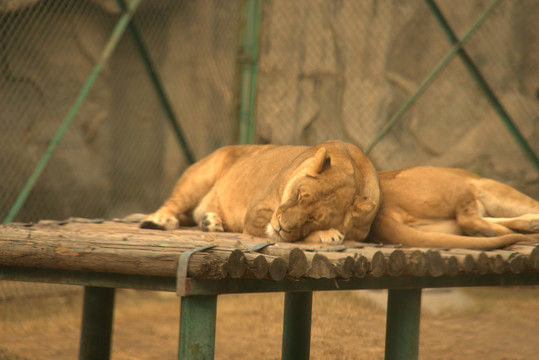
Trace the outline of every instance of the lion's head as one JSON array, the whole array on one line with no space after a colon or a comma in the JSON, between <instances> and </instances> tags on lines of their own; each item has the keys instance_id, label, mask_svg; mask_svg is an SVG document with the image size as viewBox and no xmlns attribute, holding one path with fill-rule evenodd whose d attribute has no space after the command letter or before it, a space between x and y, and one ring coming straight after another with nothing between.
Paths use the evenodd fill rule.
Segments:
<instances>
[{"instance_id":1,"label":"lion's head","mask_svg":"<svg viewBox=\"0 0 539 360\"><path fill-rule=\"evenodd\" d=\"M367 213L370 218L377 204L360 193L362 184L358 184L357 171L348 157L342 154L329 155L325 147L320 147L314 156L307 159L297 169L283 188L279 206L273 214L266 230L269 237L277 241L294 241L302 239L315 231L333 229L339 230L342 234L346 234L358 219Z\"/></svg>"}]
</instances>

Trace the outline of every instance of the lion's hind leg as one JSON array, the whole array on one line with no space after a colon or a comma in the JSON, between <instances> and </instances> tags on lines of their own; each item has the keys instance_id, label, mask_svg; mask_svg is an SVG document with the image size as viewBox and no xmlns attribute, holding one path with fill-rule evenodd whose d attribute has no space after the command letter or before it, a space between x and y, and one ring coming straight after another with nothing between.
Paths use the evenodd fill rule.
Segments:
<instances>
[{"instance_id":1,"label":"lion's hind leg","mask_svg":"<svg viewBox=\"0 0 539 360\"><path fill-rule=\"evenodd\" d=\"M498 225L503 226L517 232L524 233L539 233L539 214L528 214L512 218L497 218L487 217L483 219L490 223Z\"/></svg>"},{"instance_id":2,"label":"lion's hind leg","mask_svg":"<svg viewBox=\"0 0 539 360\"><path fill-rule=\"evenodd\" d=\"M499 224L495 222L488 221L482 216L484 212L483 206L479 203L473 195L469 194L457 202L455 209L456 220L458 225L463 233L470 236L489 237L514 233L512 230L502 224Z\"/></svg>"},{"instance_id":3,"label":"lion's hind leg","mask_svg":"<svg viewBox=\"0 0 539 360\"><path fill-rule=\"evenodd\" d=\"M529 234L530 233L539 233L539 202L515 189L509 186L491 179L482 179L476 184L478 199L484 209L484 215L483 219L489 223L492 227L509 229L510 231Z\"/></svg>"},{"instance_id":4,"label":"lion's hind leg","mask_svg":"<svg viewBox=\"0 0 539 360\"><path fill-rule=\"evenodd\" d=\"M485 208L486 216L497 218L513 218L528 214L539 214L539 201L536 200L505 184L489 179L481 178L475 185L477 192L477 198Z\"/></svg>"}]
</instances>

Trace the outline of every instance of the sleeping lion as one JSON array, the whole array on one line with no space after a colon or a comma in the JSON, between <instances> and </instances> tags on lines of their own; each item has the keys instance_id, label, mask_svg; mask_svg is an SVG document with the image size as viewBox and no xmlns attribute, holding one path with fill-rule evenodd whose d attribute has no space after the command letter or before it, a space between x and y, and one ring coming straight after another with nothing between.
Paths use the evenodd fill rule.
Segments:
<instances>
[{"instance_id":1,"label":"sleeping lion","mask_svg":"<svg viewBox=\"0 0 539 360\"><path fill-rule=\"evenodd\" d=\"M486 249L503 247L518 241L539 241L539 202L523 194L511 187L493 180L481 177L465 170L451 168L419 166L395 171L387 171L379 173L383 199L379 212L372 226L370 240L391 244L401 244L407 246L450 248L477 248Z\"/></svg>"},{"instance_id":2,"label":"sleeping lion","mask_svg":"<svg viewBox=\"0 0 539 360\"><path fill-rule=\"evenodd\" d=\"M339 244L345 239L362 240L366 238L380 203L380 191L377 172L371 162L358 147L339 141L330 141L314 146L240 145L223 147L189 167L178 180L169 199L155 212L144 219L140 227L170 230L178 228L180 224L190 226L197 224L205 231L221 231L242 232L257 236L268 236L276 241L288 241L304 240L308 242Z\"/></svg>"}]
</instances>

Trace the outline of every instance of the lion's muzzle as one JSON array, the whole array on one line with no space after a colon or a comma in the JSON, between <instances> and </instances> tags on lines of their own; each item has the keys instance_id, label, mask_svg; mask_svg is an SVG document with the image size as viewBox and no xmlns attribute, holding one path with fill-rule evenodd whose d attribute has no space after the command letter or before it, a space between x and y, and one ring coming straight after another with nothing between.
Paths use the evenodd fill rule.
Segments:
<instances>
[{"instance_id":1,"label":"lion's muzzle","mask_svg":"<svg viewBox=\"0 0 539 360\"><path fill-rule=\"evenodd\" d=\"M298 239L292 232L288 231L281 225L280 218L274 215L271 220L266 229L266 232L269 238L273 239L276 241L282 241L289 242L294 241Z\"/></svg>"}]
</instances>

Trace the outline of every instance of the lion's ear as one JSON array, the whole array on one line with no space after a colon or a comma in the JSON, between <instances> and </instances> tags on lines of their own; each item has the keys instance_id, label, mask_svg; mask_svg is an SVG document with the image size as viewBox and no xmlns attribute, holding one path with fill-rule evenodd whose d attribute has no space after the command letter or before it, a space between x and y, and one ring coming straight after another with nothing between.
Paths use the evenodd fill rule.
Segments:
<instances>
[{"instance_id":1,"label":"lion's ear","mask_svg":"<svg viewBox=\"0 0 539 360\"><path fill-rule=\"evenodd\" d=\"M366 213L371 213L376 207L376 203L370 199L367 199L369 198L362 196L364 197L357 197L354 201L352 207L352 216L360 217L364 215Z\"/></svg>"},{"instance_id":2,"label":"lion's ear","mask_svg":"<svg viewBox=\"0 0 539 360\"><path fill-rule=\"evenodd\" d=\"M308 171L308 175L315 177L319 174L323 172L325 169L331 165L331 159L327 154L327 150L325 147L321 147L316 153L312 161L309 165Z\"/></svg>"}]
</instances>

